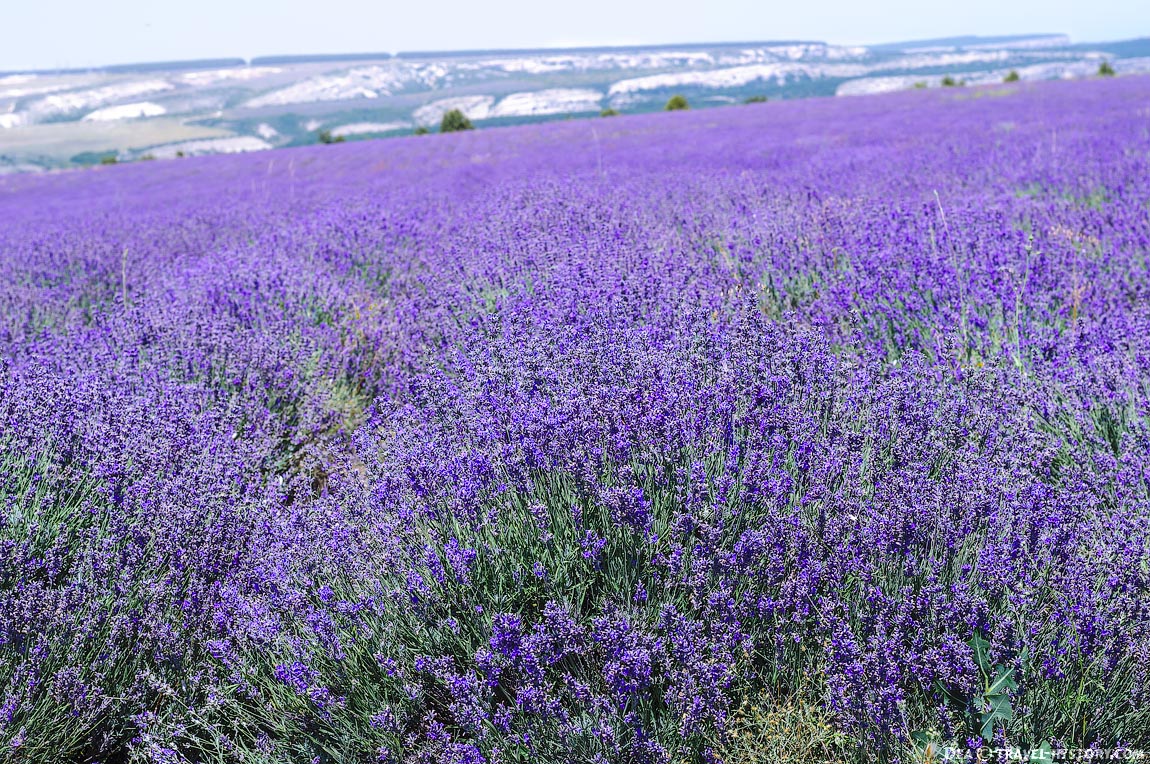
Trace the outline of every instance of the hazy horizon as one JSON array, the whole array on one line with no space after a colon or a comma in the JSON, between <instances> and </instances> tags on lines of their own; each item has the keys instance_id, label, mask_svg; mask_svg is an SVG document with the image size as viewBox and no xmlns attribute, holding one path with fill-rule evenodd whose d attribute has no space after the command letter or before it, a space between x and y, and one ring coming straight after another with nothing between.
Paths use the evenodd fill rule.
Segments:
<instances>
[{"instance_id":1,"label":"hazy horizon","mask_svg":"<svg viewBox=\"0 0 1150 764\"><path fill-rule=\"evenodd\" d=\"M544 9L526 0L501 0L481 6L450 0L435 6L389 6L355 0L323 6L299 0L249 2L241 6L221 0L204 0L193 7L157 7L142 0L113 0L98 7L67 2L27 4L1 11L0 71L68 69L160 61L429 50L440 51L650 45L786 40L812 40L847 46L974 35L1067 34L1076 44L1150 36L1150 10L1131 0L1117 0L1102 14L1078 2L1041 3L1031 0L1006 7L991 0L972 0L959 7L923 9L911 0L887 0L860 8L843 0L815 0L800 7L766 8L746 0L715 0L705 14L687 0L669 0L656 8L591 0L572 6Z\"/></svg>"}]
</instances>

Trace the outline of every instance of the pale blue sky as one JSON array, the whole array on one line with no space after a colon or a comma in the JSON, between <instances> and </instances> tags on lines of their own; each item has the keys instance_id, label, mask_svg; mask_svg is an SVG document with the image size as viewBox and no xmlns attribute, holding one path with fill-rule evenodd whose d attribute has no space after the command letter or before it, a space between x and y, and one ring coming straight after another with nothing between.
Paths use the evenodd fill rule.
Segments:
<instances>
[{"instance_id":1,"label":"pale blue sky","mask_svg":"<svg viewBox=\"0 0 1150 764\"><path fill-rule=\"evenodd\" d=\"M844 0L661 0L655 3L620 0L486 0L194 0L3 0L0 4L0 71L30 68L80 67L105 64L215 57L250 57L270 54L321 53L801 39L843 43L867 43L969 34L992 35L1039 32L1066 33L1077 42L1150 36L1150 2L1141 0L958 0L949 4L916 0L878 0L867 3Z\"/></svg>"}]
</instances>

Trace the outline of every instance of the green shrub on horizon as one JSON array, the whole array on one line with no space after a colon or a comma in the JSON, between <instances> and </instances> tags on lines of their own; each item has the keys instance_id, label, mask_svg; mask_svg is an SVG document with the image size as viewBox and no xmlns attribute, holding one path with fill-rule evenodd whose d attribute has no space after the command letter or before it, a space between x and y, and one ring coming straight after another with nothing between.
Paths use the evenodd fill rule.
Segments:
<instances>
[{"instance_id":1,"label":"green shrub on horizon","mask_svg":"<svg viewBox=\"0 0 1150 764\"><path fill-rule=\"evenodd\" d=\"M1116 75L1116 72L1110 63L1104 60L1099 66L1097 74L1103 77L1111 77Z\"/></svg>"},{"instance_id":2,"label":"green shrub on horizon","mask_svg":"<svg viewBox=\"0 0 1150 764\"><path fill-rule=\"evenodd\" d=\"M1021 78L1019 73L1017 71L1012 69L1004 78L1004 83L1011 83L1020 81Z\"/></svg>"},{"instance_id":3,"label":"green shrub on horizon","mask_svg":"<svg viewBox=\"0 0 1150 764\"><path fill-rule=\"evenodd\" d=\"M613 108L606 108L601 111L600 117L609 117L618 116L619 112Z\"/></svg>"},{"instance_id":4,"label":"green shrub on horizon","mask_svg":"<svg viewBox=\"0 0 1150 764\"><path fill-rule=\"evenodd\" d=\"M767 96L761 95L753 95L745 99L745 104L764 103L768 101Z\"/></svg>"},{"instance_id":5,"label":"green shrub on horizon","mask_svg":"<svg viewBox=\"0 0 1150 764\"><path fill-rule=\"evenodd\" d=\"M665 106L665 111L689 110L690 106L686 98L681 95L673 95L668 101Z\"/></svg>"},{"instance_id":6,"label":"green shrub on horizon","mask_svg":"<svg viewBox=\"0 0 1150 764\"><path fill-rule=\"evenodd\" d=\"M469 118L460 109L451 109L444 114L441 123L440 132L445 133L475 129Z\"/></svg>"}]
</instances>

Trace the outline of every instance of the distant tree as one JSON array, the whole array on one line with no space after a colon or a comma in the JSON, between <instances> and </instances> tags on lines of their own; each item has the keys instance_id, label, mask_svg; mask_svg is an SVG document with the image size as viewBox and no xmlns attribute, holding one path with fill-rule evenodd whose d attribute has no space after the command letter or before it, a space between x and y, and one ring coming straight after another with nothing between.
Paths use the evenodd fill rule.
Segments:
<instances>
[{"instance_id":1,"label":"distant tree","mask_svg":"<svg viewBox=\"0 0 1150 764\"><path fill-rule=\"evenodd\" d=\"M609 117L618 116L619 112L613 108L606 108L601 111L601 117Z\"/></svg>"},{"instance_id":2,"label":"distant tree","mask_svg":"<svg viewBox=\"0 0 1150 764\"><path fill-rule=\"evenodd\" d=\"M690 108L687 99L681 95L673 95L668 101L665 106L665 111L687 110Z\"/></svg>"},{"instance_id":3,"label":"distant tree","mask_svg":"<svg viewBox=\"0 0 1150 764\"><path fill-rule=\"evenodd\" d=\"M1004 78L1004 83L1011 83L1020 81L1021 78L1019 73L1015 70L1011 70Z\"/></svg>"},{"instance_id":4,"label":"distant tree","mask_svg":"<svg viewBox=\"0 0 1150 764\"><path fill-rule=\"evenodd\" d=\"M140 157L140 161L152 161L156 159L155 155L150 153L146 153Z\"/></svg>"},{"instance_id":5,"label":"distant tree","mask_svg":"<svg viewBox=\"0 0 1150 764\"><path fill-rule=\"evenodd\" d=\"M767 102L768 98L763 95L753 95L745 99L745 104L763 103Z\"/></svg>"},{"instance_id":6,"label":"distant tree","mask_svg":"<svg viewBox=\"0 0 1150 764\"><path fill-rule=\"evenodd\" d=\"M186 154L183 150L177 150L175 156L178 158L183 158L187 155Z\"/></svg>"},{"instance_id":7,"label":"distant tree","mask_svg":"<svg viewBox=\"0 0 1150 764\"><path fill-rule=\"evenodd\" d=\"M416 135L426 135L430 133L430 130L426 126L420 125L415 128L414 133Z\"/></svg>"},{"instance_id":8,"label":"distant tree","mask_svg":"<svg viewBox=\"0 0 1150 764\"><path fill-rule=\"evenodd\" d=\"M107 155L100 158L100 165L113 165L118 163L118 159L116 155Z\"/></svg>"},{"instance_id":9,"label":"distant tree","mask_svg":"<svg viewBox=\"0 0 1150 764\"><path fill-rule=\"evenodd\" d=\"M318 134L318 139L321 144L331 144L345 142L345 136L335 136L328 130L321 130Z\"/></svg>"},{"instance_id":10,"label":"distant tree","mask_svg":"<svg viewBox=\"0 0 1150 764\"><path fill-rule=\"evenodd\" d=\"M956 79L951 76L947 75L941 81L941 85L944 87L956 87L961 86L962 82Z\"/></svg>"},{"instance_id":11,"label":"distant tree","mask_svg":"<svg viewBox=\"0 0 1150 764\"><path fill-rule=\"evenodd\" d=\"M914 89L925 89L928 87L928 83L924 81L918 81L914 83Z\"/></svg>"},{"instance_id":12,"label":"distant tree","mask_svg":"<svg viewBox=\"0 0 1150 764\"><path fill-rule=\"evenodd\" d=\"M1110 63L1104 60L1100 65L1098 71L1098 76L1108 77L1115 76L1116 72Z\"/></svg>"},{"instance_id":13,"label":"distant tree","mask_svg":"<svg viewBox=\"0 0 1150 764\"><path fill-rule=\"evenodd\" d=\"M453 109L446 112L443 116L440 128L440 132L444 133L468 130L474 129L474 126L467 116L459 109Z\"/></svg>"}]
</instances>

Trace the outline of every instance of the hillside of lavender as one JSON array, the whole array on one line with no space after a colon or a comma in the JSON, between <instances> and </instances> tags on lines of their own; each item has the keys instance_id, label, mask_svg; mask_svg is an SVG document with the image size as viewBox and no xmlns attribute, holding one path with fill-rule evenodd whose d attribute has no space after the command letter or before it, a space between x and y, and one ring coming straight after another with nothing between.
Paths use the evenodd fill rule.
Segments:
<instances>
[{"instance_id":1,"label":"hillside of lavender","mask_svg":"<svg viewBox=\"0 0 1150 764\"><path fill-rule=\"evenodd\" d=\"M7 762L487 762L771 762L764 709L803 707L826 740L802 761L923 761L947 747L971 757L981 747L1150 748L1150 77L1126 77L781 102L0 177L0 760Z\"/></svg>"}]
</instances>

